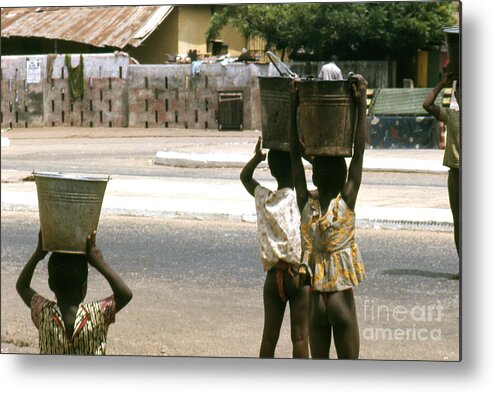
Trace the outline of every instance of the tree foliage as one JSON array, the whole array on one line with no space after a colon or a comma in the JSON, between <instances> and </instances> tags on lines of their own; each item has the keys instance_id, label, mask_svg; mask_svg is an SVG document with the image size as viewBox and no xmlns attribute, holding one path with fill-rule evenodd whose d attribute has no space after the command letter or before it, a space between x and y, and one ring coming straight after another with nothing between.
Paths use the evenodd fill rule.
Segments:
<instances>
[{"instance_id":1,"label":"tree foliage","mask_svg":"<svg viewBox=\"0 0 493 393\"><path fill-rule=\"evenodd\" d=\"M226 6L222 12L215 13L211 20L211 24L207 33L207 40L215 39L220 33L222 27L229 23L236 27L246 38L258 36L264 39L266 43L266 50L274 47L279 50L283 50L289 47L291 41L289 25L291 22L293 9L291 4L260 4L256 5L234 5Z\"/></svg>"},{"instance_id":2,"label":"tree foliage","mask_svg":"<svg viewBox=\"0 0 493 393\"><path fill-rule=\"evenodd\" d=\"M443 27L457 24L453 13L458 11L459 2L433 2L395 1L397 2L353 3L301 3L230 5L224 7L223 11L213 15L207 38L212 39L218 36L223 26L229 23L236 27L245 37L259 36L265 40L267 49L275 49L289 53L293 57L300 56L299 52L312 59L328 59L332 53L344 59L368 59L397 58L406 53L414 52L418 49L442 43L444 40Z\"/></svg>"}]
</instances>

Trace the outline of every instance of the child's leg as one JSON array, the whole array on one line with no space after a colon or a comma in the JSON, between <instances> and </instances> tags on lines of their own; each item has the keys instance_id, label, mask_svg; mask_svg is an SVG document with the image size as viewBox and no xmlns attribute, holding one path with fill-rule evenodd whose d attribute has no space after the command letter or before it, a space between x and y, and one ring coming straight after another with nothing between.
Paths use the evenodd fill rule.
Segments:
<instances>
[{"instance_id":1,"label":"child's leg","mask_svg":"<svg viewBox=\"0 0 493 393\"><path fill-rule=\"evenodd\" d=\"M352 289L339 292L330 292L324 294L327 311L327 317L333 327L334 341L337 353L339 359L357 359L359 355L359 334L354 296Z\"/></svg>"},{"instance_id":2,"label":"child's leg","mask_svg":"<svg viewBox=\"0 0 493 393\"><path fill-rule=\"evenodd\" d=\"M286 291L288 296L290 309L291 334L291 338L293 345L293 358L309 358L308 341L308 309L309 305L308 296L308 287L298 288L292 277L291 278L287 272L285 273Z\"/></svg>"},{"instance_id":3,"label":"child's leg","mask_svg":"<svg viewBox=\"0 0 493 393\"><path fill-rule=\"evenodd\" d=\"M329 353L331 342L331 326L326 315L326 307L321 292L309 292L309 340L311 355L313 359L325 359L329 357Z\"/></svg>"},{"instance_id":4,"label":"child's leg","mask_svg":"<svg viewBox=\"0 0 493 393\"><path fill-rule=\"evenodd\" d=\"M260 357L274 357L276 347L279 337L281 327L285 310L286 304L280 297L278 291L276 279L276 269L271 269L267 274L264 286L263 294L264 306L264 327L260 351Z\"/></svg>"},{"instance_id":5,"label":"child's leg","mask_svg":"<svg viewBox=\"0 0 493 393\"><path fill-rule=\"evenodd\" d=\"M460 173L458 169L450 169L448 177L448 185L449 201L453 217L454 227L454 238L456 249L459 256L460 254L460 218L459 220L460 212Z\"/></svg>"}]
</instances>

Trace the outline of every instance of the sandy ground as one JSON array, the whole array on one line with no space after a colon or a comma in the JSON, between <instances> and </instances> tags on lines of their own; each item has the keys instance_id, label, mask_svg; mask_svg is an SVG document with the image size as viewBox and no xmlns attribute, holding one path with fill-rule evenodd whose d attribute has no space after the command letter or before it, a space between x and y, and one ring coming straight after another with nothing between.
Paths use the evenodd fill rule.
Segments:
<instances>
[{"instance_id":1,"label":"sandy ground","mask_svg":"<svg viewBox=\"0 0 493 393\"><path fill-rule=\"evenodd\" d=\"M134 270L122 273L122 277L133 290L134 298L118 315L108 334L107 355L222 357L247 357L254 358L258 356L263 324L262 285L236 287L232 282L217 286L217 280L205 285L163 275L154 271L146 273ZM444 279L424 280L420 286L411 290L398 282L408 280L407 276L387 276L381 276L380 285L372 280L355 291L361 340L360 359L394 359L455 361L459 359L459 323L458 319L459 295L456 289L458 283ZM37 332L30 318L30 313L16 292L15 283L21 269L21 264L7 262L13 258L9 253L13 250L3 249L1 268L1 353L38 353ZM440 321L404 323L398 322L395 318L375 317L365 314L365 306L382 304L391 308L395 306L411 308L415 303L435 306L438 299L444 307ZM411 328L439 329L440 340L420 340L413 336L416 332L411 330L411 336L403 340L380 339L371 336L378 329L388 329L395 333L402 327ZM104 278L90 270L90 282L86 302L109 296L111 290ZM280 358L291 358L289 312L287 308L276 355ZM45 264L36 271L31 285L48 298L52 295L47 285L47 273ZM434 233L435 237L451 239L452 233ZM385 292L382 287L384 277L387 282L393 282ZM15 216L16 212L4 213L2 219ZM121 226L127 222L125 218L117 218ZM228 225L255 226L250 223L234 224ZM398 237L400 233L388 232ZM333 349L330 357L336 357Z\"/></svg>"},{"instance_id":2,"label":"sandy ground","mask_svg":"<svg viewBox=\"0 0 493 393\"><path fill-rule=\"evenodd\" d=\"M133 290L134 297L131 303L117 315L115 324L111 326L108 335L107 354L112 355L194 356L251 357L257 356L262 323L262 307L260 290L252 290L247 293L243 289L237 293L230 291L226 294L221 294L217 288L193 289L177 285L162 278L141 280L137 277L124 277L125 280ZM30 319L29 310L22 302L13 288L19 271L2 267L2 292L1 296L2 310L2 353L37 353L37 331ZM33 281L33 287L40 288L39 293L50 294L49 290L38 275ZM282 340L278 352L280 356L290 356L290 344ZM94 279L93 288L104 288L108 285L102 280ZM95 290L89 290L87 300L97 299L98 295ZM108 288L100 293L111 293Z\"/></svg>"},{"instance_id":3,"label":"sandy ground","mask_svg":"<svg viewBox=\"0 0 493 393\"><path fill-rule=\"evenodd\" d=\"M261 289L239 290L212 288L186 288L159 276L151 280L126 276L124 278L134 291L134 297L131 303L117 315L116 323L111 326L108 334L107 355L178 356L232 357L258 357L263 321L263 313ZM367 339L363 336L364 329L369 327L360 315L361 348L360 359L421 359L453 361L459 358L457 321L455 307L441 324L442 336L440 341L415 342L382 341ZM37 331L31 321L29 311L15 292L15 283L19 270L2 266L1 286L1 353L38 353L37 340ZM289 334L289 310L287 309L275 357L291 358L291 346ZM105 281L94 279L92 288L99 288L100 292L89 291L87 300L93 300L110 292ZM50 294L41 273L33 278L33 287L39 288L39 293ZM361 314L365 297L357 297L358 309ZM336 358L332 349L331 357Z\"/></svg>"}]
</instances>

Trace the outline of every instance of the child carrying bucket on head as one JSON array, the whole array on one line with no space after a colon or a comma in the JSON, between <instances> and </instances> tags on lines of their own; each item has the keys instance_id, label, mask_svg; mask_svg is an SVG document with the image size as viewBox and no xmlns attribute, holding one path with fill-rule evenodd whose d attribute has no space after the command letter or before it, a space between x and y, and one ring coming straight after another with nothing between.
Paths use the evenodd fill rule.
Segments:
<instances>
[{"instance_id":1,"label":"child carrying bucket on head","mask_svg":"<svg viewBox=\"0 0 493 393\"><path fill-rule=\"evenodd\" d=\"M362 176L362 166L368 125L366 117L366 82L361 75L356 75L353 84L353 97L358 108L357 126L354 142L354 151L348 171L344 157L326 156L315 156L313 160L313 182L317 189L315 193L310 193L307 188L305 173L302 161L302 149L295 126L290 131L290 150L292 162L293 178L297 196L297 200L301 215L302 261L301 266L306 269L311 277L309 326L310 350L313 358L328 358L331 342L331 335L333 334L338 358L356 359L359 355L359 334L353 289L365 278L364 265L355 238L355 215L354 210ZM294 99L291 116L296 116L297 103ZM295 81L292 89L296 88Z\"/></svg>"},{"instance_id":2,"label":"child carrying bucket on head","mask_svg":"<svg viewBox=\"0 0 493 393\"><path fill-rule=\"evenodd\" d=\"M34 323L39 332L39 348L41 354L103 355L106 353L106 339L109 325L115 321L115 314L128 304L133 295L131 290L105 261L101 252L96 246L96 231L87 237L86 254L77 254L57 252L51 253L48 263L48 283L56 298L56 302L51 301L38 294L30 285L36 266L47 255L42 246L42 234L40 230L38 238L38 244L35 251L21 272L17 281L16 288L23 301L31 310L31 316ZM88 270L88 263L103 275L108 282L113 292L111 296L101 300L89 303L82 303L86 295Z\"/></svg>"},{"instance_id":3,"label":"child carrying bucket on head","mask_svg":"<svg viewBox=\"0 0 493 393\"><path fill-rule=\"evenodd\" d=\"M454 76L452 71L453 67L450 62L445 69L441 80L427 95L423 103L423 107L427 112L446 125L447 129L447 134L443 161L443 165L449 167L448 176L448 190L450 207L452 212L454 227L454 239L457 253L460 257L460 149L460 109L446 108L435 104L435 101L441 90L448 86L452 85ZM459 107L461 102L461 92L460 81L457 80L454 94L457 100ZM460 278L459 274L455 274L452 278L456 279Z\"/></svg>"},{"instance_id":4,"label":"child carrying bucket on head","mask_svg":"<svg viewBox=\"0 0 493 393\"><path fill-rule=\"evenodd\" d=\"M300 217L296 203L296 196L294 192L291 171L290 157L288 152L270 149L268 155L268 163L272 175L277 181L277 190L272 191L260 185L253 177L253 173L257 167L266 157L261 148L262 139L259 137L253 158L246 164L241 173L240 178L245 188L255 199L257 218L260 254L264 269L267 273L263 290L264 314L264 324L260 352L260 357L274 357L287 302L289 302L291 322L291 336L294 358L308 358L308 288L299 288L298 281L298 267L300 262L301 250L299 229Z\"/></svg>"}]
</instances>

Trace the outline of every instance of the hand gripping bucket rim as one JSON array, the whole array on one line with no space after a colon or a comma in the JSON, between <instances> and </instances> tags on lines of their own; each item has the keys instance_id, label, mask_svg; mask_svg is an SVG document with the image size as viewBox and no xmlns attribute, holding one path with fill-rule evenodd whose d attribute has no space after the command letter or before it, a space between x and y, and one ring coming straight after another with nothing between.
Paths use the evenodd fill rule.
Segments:
<instances>
[{"instance_id":1,"label":"hand gripping bucket rim","mask_svg":"<svg viewBox=\"0 0 493 393\"><path fill-rule=\"evenodd\" d=\"M36 183L41 231L43 235L43 247L44 251L85 254L86 238L98 225L105 191L107 183L110 179L110 175L91 175L87 174L33 171L33 175Z\"/></svg>"}]
</instances>

